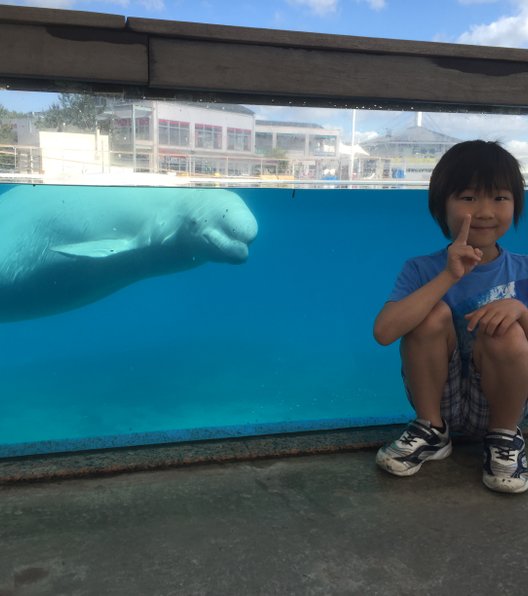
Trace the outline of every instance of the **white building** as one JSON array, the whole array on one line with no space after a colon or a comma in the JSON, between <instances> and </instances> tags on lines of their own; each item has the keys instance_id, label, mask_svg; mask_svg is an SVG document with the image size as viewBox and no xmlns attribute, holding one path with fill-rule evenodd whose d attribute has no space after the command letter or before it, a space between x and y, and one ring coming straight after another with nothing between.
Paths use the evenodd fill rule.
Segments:
<instances>
[{"instance_id":1,"label":"white building","mask_svg":"<svg viewBox=\"0 0 528 596\"><path fill-rule=\"evenodd\" d=\"M131 166L135 171L170 172L193 175L250 176L283 174L292 177L321 178L325 169L337 168L339 161L340 131L325 129L318 124L256 120L254 112L247 107L232 104L143 101L113 103L100 118L110 129L110 144L113 154L112 163ZM133 130L132 121L136 123Z\"/></svg>"},{"instance_id":2,"label":"white building","mask_svg":"<svg viewBox=\"0 0 528 596\"><path fill-rule=\"evenodd\" d=\"M294 178L323 178L325 170L337 170L339 162L340 130L334 129L326 129L319 125L309 123L256 120L256 153L263 155L284 155L290 163L290 172Z\"/></svg>"},{"instance_id":3,"label":"white building","mask_svg":"<svg viewBox=\"0 0 528 596\"><path fill-rule=\"evenodd\" d=\"M81 131L73 126L65 126L63 131L38 130L32 117L18 120L15 125L19 146L12 148L17 157L10 162L19 164L17 171L27 173L38 173L55 178L62 172L64 176L102 173L114 177L125 176L130 173L169 174L194 179L202 177L223 177L276 179L318 179L340 175L340 130L328 129L312 123L257 120L253 111L248 107L232 104L146 100L107 100L104 112L97 117L97 131Z\"/></svg>"},{"instance_id":4,"label":"white building","mask_svg":"<svg viewBox=\"0 0 528 596\"><path fill-rule=\"evenodd\" d=\"M99 119L106 122L110 129L112 158L113 163L131 166L136 171L165 172L176 172L190 174L217 174L225 175L250 174L249 170L241 173L240 168L247 170L246 158L255 155L254 113L244 106L225 104L201 104L181 102L143 101L139 102L121 102L110 105Z\"/></svg>"}]
</instances>

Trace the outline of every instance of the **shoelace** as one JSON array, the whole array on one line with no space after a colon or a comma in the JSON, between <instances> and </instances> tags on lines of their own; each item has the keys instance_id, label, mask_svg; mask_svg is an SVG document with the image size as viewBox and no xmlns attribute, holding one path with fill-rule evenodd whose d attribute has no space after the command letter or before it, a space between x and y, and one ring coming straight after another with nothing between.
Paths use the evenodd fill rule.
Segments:
<instances>
[{"instance_id":1,"label":"shoelace","mask_svg":"<svg viewBox=\"0 0 528 596\"><path fill-rule=\"evenodd\" d=\"M493 448L496 452L497 456L497 458L506 461L515 461L514 454L510 452L515 451L512 447L493 446Z\"/></svg>"},{"instance_id":2,"label":"shoelace","mask_svg":"<svg viewBox=\"0 0 528 596\"><path fill-rule=\"evenodd\" d=\"M405 435L406 436L402 437L401 442L406 445L412 445L418 438L418 436L413 434L411 431L406 431Z\"/></svg>"}]
</instances>

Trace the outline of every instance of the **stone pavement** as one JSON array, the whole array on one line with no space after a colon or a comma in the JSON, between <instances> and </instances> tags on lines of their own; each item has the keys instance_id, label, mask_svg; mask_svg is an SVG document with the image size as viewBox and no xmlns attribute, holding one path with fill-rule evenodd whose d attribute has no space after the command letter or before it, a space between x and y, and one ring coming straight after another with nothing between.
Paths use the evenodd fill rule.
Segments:
<instances>
[{"instance_id":1,"label":"stone pavement","mask_svg":"<svg viewBox=\"0 0 528 596\"><path fill-rule=\"evenodd\" d=\"M416 477L397 479L377 469L373 463L375 450L231 463L194 465L159 471L130 473L113 476L0 486L0 596L143 596L402 595L504 595L526 593L528 582L527 537L528 495L503 495L490 492L481 484L481 453L479 444L456 445L452 456L444 461L426 463Z\"/></svg>"}]
</instances>

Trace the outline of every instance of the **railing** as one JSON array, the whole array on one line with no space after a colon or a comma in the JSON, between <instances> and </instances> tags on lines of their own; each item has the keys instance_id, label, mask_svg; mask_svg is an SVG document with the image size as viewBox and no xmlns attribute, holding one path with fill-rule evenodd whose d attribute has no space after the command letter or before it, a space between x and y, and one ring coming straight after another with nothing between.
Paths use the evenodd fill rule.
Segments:
<instances>
[{"instance_id":1,"label":"railing","mask_svg":"<svg viewBox=\"0 0 528 596\"><path fill-rule=\"evenodd\" d=\"M8 88L59 91L115 91L125 97L172 98L266 104L384 109L388 108L517 113L528 112L528 50L367 38L152 20L101 14L6 6L0 6L0 78Z\"/></svg>"},{"instance_id":2,"label":"railing","mask_svg":"<svg viewBox=\"0 0 528 596\"><path fill-rule=\"evenodd\" d=\"M308 176L298 176L298 159L277 159L262 157L237 157L225 155L167 153L160 155L152 150L143 149L139 152L110 150L105 152L95 151L87 159L85 153L80 151L76 157L74 149L49 148L32 146L0 145L0 181L8 182L94 184L121 185L126 178L126 184L169 186L234 186L258 187L277 186L297 188L362 188L423 187L428 183L426 178L412 177L400 178L389 176L378 178L373 175L351 179L347 176L324 175L324 163L318 165L320 171ZM414 162L407 160L394 160L395 166L413 169ZM416 159L417 170L425 164L432 168L431 160ZM170 167L170 157L178 160L177 167ZM343 156L343 161L349 163L349 156ZM206 163L212 164L204 169Z\"/></svg>"},{"instance_id":3,"label":"railing","mask_svg":"<svg viewBox=\"0 0 528 596\"><path fill-rule=\"evenodd\" d=\"M0 174L6 174L13 173L22 174L20 173L36 174L40 172L41 168L41 150L37 147L27 147L15 145L0 145Z\"/></svg>"}]
</instances>

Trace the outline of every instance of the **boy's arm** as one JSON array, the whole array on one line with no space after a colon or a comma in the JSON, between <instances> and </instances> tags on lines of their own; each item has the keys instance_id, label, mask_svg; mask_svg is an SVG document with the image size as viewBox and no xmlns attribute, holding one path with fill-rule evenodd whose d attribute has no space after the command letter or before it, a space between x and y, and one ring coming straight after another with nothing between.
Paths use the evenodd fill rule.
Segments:
<instances>
[{"instance_id":1,"label":"boy's arm","mask_svg":"<svg viewBox=\"0 0 528 596\"><path fill-rule=\"evenodd\" d=\"M410 332L422 322L445 294L458 280L452 277L448 270L444 270L437 276L414 292L401 300L388 302L384 306L376 318L374 326L374 337L381 345L388 345Z\"/></svg>"},{"instance_id":2,"label":"boy's arm","mask_svg":"<svg viewBox=\"0 0 528 596\"><path fill-rule=\"evenodd\" d=\"M422 322L450 288L458 282L463 276L472 271L482 258L482 254L480 250L467 245L471 221L471 215L466 215L461 226L457 237L449 247L446 269L430 281L400 301L386 303L376 319L374 327L374 337L381 345L387 345L402 337L414 329Z\"/></svg>"}]
</instances>

